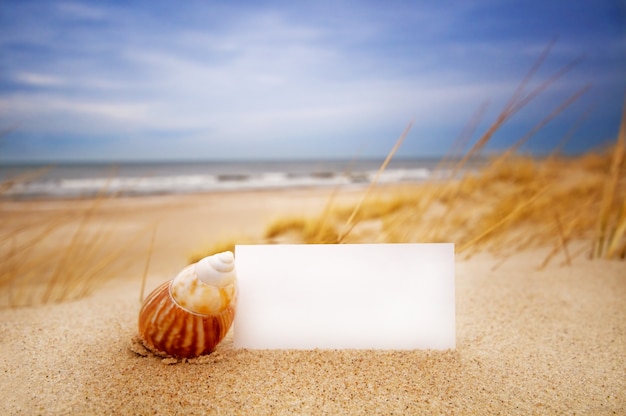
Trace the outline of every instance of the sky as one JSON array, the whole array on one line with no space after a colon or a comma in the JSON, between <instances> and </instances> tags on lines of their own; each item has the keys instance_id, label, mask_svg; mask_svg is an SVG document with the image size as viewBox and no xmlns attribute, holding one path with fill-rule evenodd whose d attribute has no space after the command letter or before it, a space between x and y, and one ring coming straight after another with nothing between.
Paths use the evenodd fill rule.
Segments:
<instances>
[{"instance_id":1,"label":"sky","mask_svg":"<svg viewBox=\"0 0 626 416\"><path fill-rule=\"evenodd\" d=\"M470 125L476 126L469 144L492 124L547 46L551 51L523 90L526 95L573 62L578 62L506 122L491 140L489 150L504 149L519 140L570 97L587 87L583 95L527 141L521 150L546 154L565 142L564 152L584 152L616 139L626 94L626 0L589 0L357 1L55 1L1 0L0 5L0 161L43 161L234 159L384 158L410 121L414 123L396 157L435 157L447 154Z\"/></svg>"}]
</instances>

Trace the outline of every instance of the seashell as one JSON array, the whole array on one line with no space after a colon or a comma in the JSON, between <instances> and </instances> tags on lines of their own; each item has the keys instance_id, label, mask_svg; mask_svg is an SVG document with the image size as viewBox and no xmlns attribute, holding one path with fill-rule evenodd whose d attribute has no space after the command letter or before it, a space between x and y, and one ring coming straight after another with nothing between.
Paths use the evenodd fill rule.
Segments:
<instances>
[{"instance_id":1,"label":"seashell","mask_svg":"<svg viewBox=\"0 0 626 416\"><path fill-rule=\"evenodd\" d=\"M225 336L231 327L236 312L237 290L235 262L233 252L223 252L205 258L183 269L175 278L160 285L145 299L139 314L139 335L145 347L159 355L167 355L184 358L189 358L210 353Z\"/></svg>"}]
</instances>

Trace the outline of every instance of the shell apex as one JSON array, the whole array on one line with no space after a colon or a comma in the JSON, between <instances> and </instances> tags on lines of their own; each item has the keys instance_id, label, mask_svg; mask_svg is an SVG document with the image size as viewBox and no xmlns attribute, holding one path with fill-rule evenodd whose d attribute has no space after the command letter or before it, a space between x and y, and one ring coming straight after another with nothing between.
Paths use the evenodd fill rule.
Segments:
<instances>
[{"instance_id":1,"label":"shell apex","mask_svg":"<svg viewBox=\"0 0 626 416\"><path fill-rule=\"evenodd\" d=\"M226 251L203 258L195 264L195 273L199 280L211 286L222 287L226 286L234 282L236 278L236 272L233 252Z\"/></svg>"}]
</instances>

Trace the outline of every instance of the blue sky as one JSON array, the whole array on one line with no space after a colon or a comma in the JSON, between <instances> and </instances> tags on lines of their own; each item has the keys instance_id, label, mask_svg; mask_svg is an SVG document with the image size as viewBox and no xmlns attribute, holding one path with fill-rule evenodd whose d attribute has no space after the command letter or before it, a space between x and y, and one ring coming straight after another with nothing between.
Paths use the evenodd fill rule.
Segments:
<instances>
[{"instance_id":1,"label":"blue sky","mask_svg":"<svg viewBox=\"0 0 626 416\"><path fill-rule=\"evenodd\" d=\"M429 1L244 1L236 2L214 1L157 2L149 1L0 1L0 130L0 160L246 159L251 158L384 157L411 119L416 121L397 157L444 155L483 103L489 103L477 131L490 125L542 51L557 36L550 54L529 85L529 91L567 64L581 57L582 61L505 124L492 141L491 149L503 148L517 140L578 89L591 84L587 92L528 142L524 149L541 153L553 149L574 125L578 125L565 150L584 151L616 137L626 90L626 4L625 0Z\"/></svg>"}]
</instances>

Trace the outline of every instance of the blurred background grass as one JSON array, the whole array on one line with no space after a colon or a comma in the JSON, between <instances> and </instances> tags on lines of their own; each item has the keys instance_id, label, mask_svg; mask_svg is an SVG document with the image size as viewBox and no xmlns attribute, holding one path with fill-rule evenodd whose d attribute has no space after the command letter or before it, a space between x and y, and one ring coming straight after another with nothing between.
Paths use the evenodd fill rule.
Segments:
<instances>
[{"instance_id":1,"label":"blurred background grass","mask_svg":"<svg viewBox=\"0 0 626 416\"><path fill-rule=\"evenodd\" d=\"M611 169L624 154L622 144L575 157L554 156L539 158L523 155L494 156L492 161L476 172L469 172L460 178L405 186L387 186L374 191L363 202L352 220L354 224L348 234L343 237L342 243L394 243L455 242L457 255L467 259L477 252L487 251L504 258L526 249L551 247L548 257L539 264L544 266L559 253L568 264L573 257L581 255L614 259L624 259L626 252L626 178L623 168ZM345 226L355 209L355 205L334 205L331 197L324 212L317 216L294 216L279 218L267 225L263 238L259 243L337 243ZM239 239L233 237L211 247L191 254L188 261L193 262L210 253L227 249L233 250ZM242 243L251 243L247 237Z\"/></svg>"}]
</instances>

